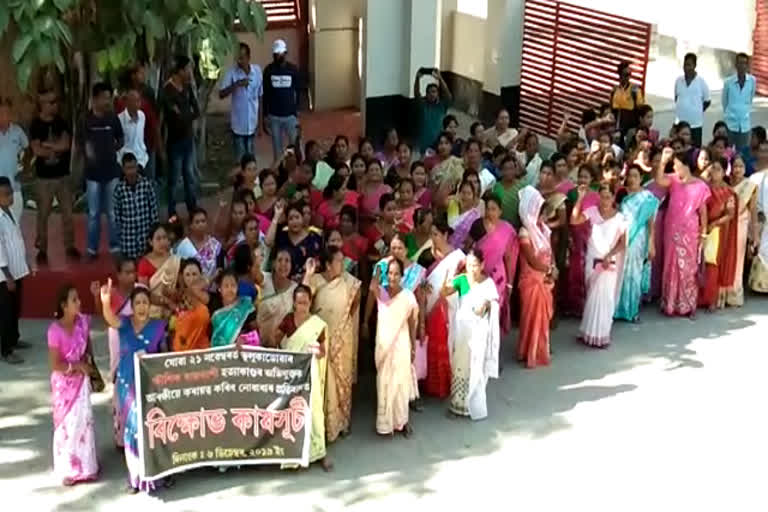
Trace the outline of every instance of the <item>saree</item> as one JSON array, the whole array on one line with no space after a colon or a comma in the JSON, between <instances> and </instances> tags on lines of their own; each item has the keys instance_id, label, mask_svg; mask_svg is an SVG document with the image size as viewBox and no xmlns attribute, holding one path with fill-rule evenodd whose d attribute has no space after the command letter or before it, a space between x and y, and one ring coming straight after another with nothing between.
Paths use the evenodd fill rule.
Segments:
<instances>
[{"instance_id":1,"label":"saree","mask_svg":"<svg viewBox=\"0 0 768 512\"><path fill-rule=\"evenodd\" d=\"M768 216L768 171L762 171L752 174L749 178L751 182L755 184L757 188L757 207L760 225L760 236L758 253L753 259L748 285L754 291L760 293L768 293L768 225L765 221L766 216Z\"/></svg>"},{"instance_id":2,"label":"saree","mask_svg":"<svg viewBox=\"0 0 768 512\"><path fill-rule=\"evenodd\" d=\"M661 300L661 309L667 316L695 314L698 300L698 287L697 276L699 261L699 234L700 230L698 210L710 196L709 186L697 178L686 184L682 183L676 175L670 175L668 214L665 218L664 233L664 264Z\"/></svg>"},{"instance_id":3,"label":"saree","mask_svg":"<svg viewBox=\"0 0 768 512\"><path fill-rule=\"evenodd\" d=\"M418 314L418 305L414 294L404 287L393 299L388 296L386 288L382 288L378 303L377 327L376 331L375 352L377 403L376 432L385 435L400 431L409 423L409 402L419 397L415 374L411 361L411 341L409 320Z\"/></svg>"},{"instance_id":4,"label":"saree","mask_svg":"<svg viewBox=\"0 0 768 512\"><path fill-rule=\"evenodd\" d=\"M161 343L165 336L166 330L166 321L155 319L148 322L140 333L136 333L130 317L122 317L122 322L119 329L120 343L120 360L117 370L116 388L123 422L125 426L124 441L124 451L129 477L129 485L134 489L150 491L155 488L153 481L142 480L140 476L142 469L138 449L138 430L141 426L137 411L134 366L134 354L142 350L148 353L158 353L161 349Z\"/></svg>"},{"instance_id":5,"label":"saree","mask_svg":"<svg viewBox=\"0 0 768 512\"><path fill-rule=\"evenodd\" d=\"M648 302L654 301L661 296L662 281L664 266L664 230L666 214L669 201L668 198L667 189L658 185L655 181L650 181L646 186L647 190L650 192L660 201L654 223L654 241L656 253L654 258L650 263L650 283L649 290L644 293L644 299Z\"/></svg>"},{"instance_id":6,"label":"saree","mask_svg":"<svg viewBox=\"0 0 768 512\"><path fill-rule=\"evenodd\" d=\"M505 335L511 331L510 296L507 285L515 282L514 274L516 269L519 248L517 234L513 226L504 220L498 222L493 232L487 234L475 244L484 253L485 267L487 275L492 278L496 285L500 304L500 316L502 335ZM509 255L512 267L512 274L508 278L504 259L504 255Z\"/></svg>"},{"instance_id":7,"label":"saree","mask_svg":"<svg viewBox=\"0 0 768 512\"><path fill-rule=\"evenodd\" d=\"M53 412L53 468L56 478L69 483L92 481L97 478L99 471L97 456L93 414L90 398L91 391L89 377L80 373L68 373L53 371L50 378ZM76 317L72 333L67 332L57 321L51 324L47 333L48 347L57 349L63 362L69 364L80 363L86 353L90 332L90 321L87 316L80 314Z\"/></svg>"},{"instance_id":8,"label":"saree","mask_svg":"<svg viewBox=\"0 0 768 512\"><path fill-rule=\"evenodd\" d=\"M419 293L418 289L423 283L426 277L426 269L417 263L411 263L405 270L401 282L401 286L415 294ZM380 271L380 284L383 288L389 285L388 276L389 260L386 258L379 261L376 266ZM425 342L420 342L416 344L417 361L422 361L426 359L427 355L427 347ZM419 380L426 378L426 368L422 366L418 368L418 371L415 377Z\"/></svg>"},{"instance_id":9,"label":"saree","mask_svg":"<svg viewBox=\"0 0 768 512\"><path fill-rule=\"evenodd\" d=\"M287 289L265 298L260 302L257 312L257 320L262 346L272 347L276 346L274 339L276 329L282 320L293 309L293 292L298 284L292 282Z\"/></svg>"},{"instance_id":10,"label":"saree","mask_svg":"<svg viewBox=\"0 0 768 512\"><path fill-rule=\"evenodd\" d=\"M585 275L585 260L588 243L591 232L591 224L589 220L579 224L570 224L568 230L568 263L563 290L562 304L564 314L575 317L581 317L584 309L586 292ZM589 191L582 200L581 207L583 212L599 203L599 195L593 191ZM575 204L578 196L573 194L575 189L568 194L571 205Z\"/></svg>"},{"instance_id":11,"label":"saree","mask_svg":"<svg viewBox=\"0 0 768 512\"><path fill-rule=\"evenodd\" d=\"M422 244L420 246L413 232L411 232L405 235L404 240L406 246L407 258L412 262L417 262L422 253L432 248L432 240L428 237L426 241Z\"/></svg>"},{"instance_id":12,"label":"saree","mask_svg":"<svg viewBox=\"0 0 768 512\"><path fill-rule=\"evenodd\" d=\"M527 368L550 365L550 323L554 313L552 283L547 283L545 273L533 268L525 258L520 258L520 276L518 284L520 296L520 318L518 344L518 360L524 363ZM535 251L537 259L549 265L552 260L552 253L550 248L546 247ZM521 244L531 244L527 228L521 228Z\"/></svg>"},{"instance_id":13,"label":"saree","mask_svg":"<svg viewBox=\"0 0 768 512\"><path fill-rule=\"evenodd\" d=\"M371 192L364 188L360 196L360 217L364 219L374 219L379 213L379 201L382 195L386 193L392 193L392 188L382 182Z\"/></svg>"},{"instance_id":14,"label":"saree","mask_svg":"<svg viewBox=\"0 0 768 512\"><path fill-rule=\"evenodd\" d=\"M426 269L422 266L416 263L411 263L405 270L401 279L401 286L415 293L417 289L423 282L426 275ZM388 276L389 260L385 258L376 263L374 271L379 270L379 277L380 285L385 287L389 285Z\"/></svg>"},{"instance_id":15,"label":"saree","mask_svg":"<svg viewBox=\"0 0 768 512\"><path fill-rule=\"evenodd\" d=\"M529 368L534 368L539 365L548 365L550 361L550 323L554 314L553 282L548 282L546 273L531 266L526 257L521 257L520 262L521 272L518 284L520 296L520 320L517 359ZM526 187L520 192L520 213L523 226L520 233L521 244L530 247L536 260L546 267L550 266L553 260L551 240L551 229L539 219L544 199L537 189Z\"/></svg>"},{"instance_id":16,"label":"saree","mask_svg":"<svg viewBox=\"0 0 768 512\"><path fill-rule=\"evenodd\" d=\"M175 254L182 259L194 258L200 263L202 271L202 275L210 282L215 278L218 265L218 261L222 248L221 242L209 235L199 250L194 244L189 237L183 239L176 248Z\"/></svg>"},{"instance_id":17,"label":"saree","mask_svg":"<svg viewBox=\"0 0 768 512\"><path fill-rule=\"evenodd\" d=\"M231 305L222 307L215 312L211 318L212 331L211 340L211 347L216 347L229 346L234 344L240 336L243 328L249 316L255 309L252 301L244 297L240 297ZM255 337L249 340L246 344L252 346L259 346L258 332Z\"/></svg>"},{"instance_id":18,"label":"saree","mask_svg":"<svg viewBox=\"0 0 768 512\"><path fill-rule=\"evenodd\" d=\"M208 307L201 303L190 309L179 311L176 315L174 320L173 337L171 341L171 352L177 352L205 349L210 348L211 345L209 336L210 318L210 313Z\"/></svg>"},{"instance_id":19,"label":"saree","mask_svg":"<svg viewBox=\"0 0 768 512\"><path fill-rule=\"evenodd\" d=\"M724 307L724 301L720 301L721 289L725 290L733 286L735 274L737 251L737 237L738 219L736 213L729 222L719 225L711 230L705 246L714 257L705 262L704 282L699 291L698 306L703 307L717 307L719 302ZM725 184L720 187L710 187L711 194L706 203L709 223L717 221L726 215L729 208L738 213L737 196L731 188Z\"/></svg>"},{"instance_id":20,"label":"saree","mask_svg":"<svg viewBox=\"0 0 768 512\"><path fill-rule=\"evenodd\" d=\"M327 358L327 349L325 358L314 358L311 367L311 426L309 463L323 459L326 455L325 422L324 415L324 401ZM287 351L305 353L310 353L322 334L327 333L327 325L318 315L312 315L287 338L283 340L281 348Z\"/></svg>"},{"instance_id":21,"label":"saree","mask_svg":"<svg viewBox=\"0 0 768 512\"><path fill-rule=\"evenodd\" d=\"M556 192L566 195L573 189L577 187L574 182L569 179L565 179L558 184L555 188Z\"/></svg>"},{"instance_id":22,"label":"saree","mask_svg":"<svg viewBox=\"0 0 768 512\"><path fill-rule=\"evenodd\" d=\"M177 282L180 269L181 259L175 255L170 255L160 267L155 270L149 281L149 287L150 291L153 296L158 296L163 294L163 285L172 290L176 289ZM163 319L168 319L171 313L170 309L166 306L154 304L150 304L150 318Z\"/></svg>"},{"instance_id":23,"label":"saree","mask_svg":"<svg viewBox=\"0 0 768 512\"><path fill-rule=\"evenodd\" d=\"M453 372L451 386L450 410L455 414L469 417L473 420L480 420L487 417L486 387L489 378L498 378L500 341L499 318L499 296L493 280L489 278L470 287L466 275L461 275L454 280L453 284L459 293L458 306L455 317L455 340L451 361ZM482 317L477 315L476 310L483 307L486 302L490 303L490 308Z\"/></svg>"},{"instance_id":24,"label":"saree","mask_svg":"<svg viewBox=\"0 0 768 512\"><path fill-rule=\"evenodd\" d=\"M742 306L744 303L744 295L743 278L751 215L750 208L750 203L757 189L757 185L748 179L745 179L732 188L737 195L738 199L737 232L737 246L736 261L733 285L725 290L724 297L725 304L729 306Z\"/></svg>"},{"instance_id":25,"label":"saree","mask_svg":"<svg viewBox=\"0 0 768 512\"><path fill-rule=\"evenodd\" d=\"M327 367L324 408L325 412L325 433L328 442L334 442L340 434L349 430L351 418L352 386L355 381L355 374L358 346L359 308L354 306L359 301L360 281L346 272L330 282L321 274L315 274L310 283L314 291L313 312L327 324L326 353Z\"/></svg>"},{"instance_id":26,"label":"saree","mask_svg":"<svg viewBox=\"0 0 768 512\"><path fill-rule=\"evenodd\" d=\"M621 290L613 318L629 321L634 321L638 318L642 296L649 293L651 265L648 259L649 237L648 224L659 209L659 201L650 191L642 190L626 196L620 206L620 211L627 221L627 247L624 260L624 271L621 282Z\"/></svg>"},{"instance_id":27,"label":"saree","mask_svg":"<svg viewBox=\"0 0 768 512\"><path fill-rule=\"evenodd\" d=\"M624 251L615 255L615 260L607 269L603 267L602 262L627 230L624 216L618 212L612 217L604 220L597 207L591 207L584 212L592 225L592 231L589 239L585 261L586 299L583 315L579 331L579 340L589 346L601 348L610 344L611 340L610 336L619 288L622 282Z\"/></svg>"},{"instance_id":28,"label":"saree","mask_svg":"<svg viewBox=\"0 0 768 512\"><path fill-rule=\"evenodd\" d=\"M475 221L481 218L483 214L481 210L478 206L472 208L460 214L459 206L457 201L449 202L447 218L449 226L453 231L449 238L449 243L454 247L463 247L470 233L471 228ZM455 204L455 208L451 209L453 204Z\"/></svg>"},{"instance_id":29,"label":"saree","mask_svg":"<svg viewBox=\"0 0 768 512\"><path fill-rule=\"evenodd\" d=\"M455 274L459 265L464 261L465 255L462 250L456 249L440 260L435 262L431 267L427 279L426 315L427 355L427 373L424 388L424 392L428 395L443 399L450 395L452 378L451 371L451 358L452 348L451 337L449 333L453 326L453 321L456 308L456 300L455 296L443 297L441 292L446 280L447 276Z\"/></svg>"},{"instance_id":30,"label":"saree","mask_svg":"<svg viewBox=\"0 0 768 512\"><path fill-rule=\"evenodd\" d=\"M520 227L519 206L519 191L527 184L521 180L519 180L508 187L500 182L495 184L493 188L493 193L500 198L502 205L502 219L511 224L517 229Z\"/></svg>"},{"instance_id":31,"label":"saree","mask_svg":"<svg viewBox=\"0 0 768 512\"><path fill-rule=\"evenodd\" d=\"M107 328L110 365L109 381L114 384L120 356L120 346L118 330L111 327ZM124 425L121 421L121 416L119 410L119 403L116 392L113 388L112 399L113 429L113 438L117 448L122 449L123 445ZM132 307L129 297L123 297L117 288L113 287L111 298L111 308L117 317L132 315Z\"/></svg>"}]
</instances>

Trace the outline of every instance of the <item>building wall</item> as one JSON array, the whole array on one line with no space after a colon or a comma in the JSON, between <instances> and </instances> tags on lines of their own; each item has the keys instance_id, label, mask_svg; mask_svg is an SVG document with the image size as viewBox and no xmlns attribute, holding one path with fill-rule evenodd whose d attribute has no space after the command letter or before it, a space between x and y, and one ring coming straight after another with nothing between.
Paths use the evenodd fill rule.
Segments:
<instances>
[{"instance_id":1,"label":"building wall","mask_svg":"<svg viewBox=\"0 0 768 512\"><path fill-rule=\"evenodd\" d=\"M310 48L311 89L313 96L313 109L318 110L326 110L344 107L354 107L359 108L361 83L358 63L359 41L358 21L362 15L362 0L313 0L310 4L311 28L309 44Z\"/></svg>"}]
</instances>

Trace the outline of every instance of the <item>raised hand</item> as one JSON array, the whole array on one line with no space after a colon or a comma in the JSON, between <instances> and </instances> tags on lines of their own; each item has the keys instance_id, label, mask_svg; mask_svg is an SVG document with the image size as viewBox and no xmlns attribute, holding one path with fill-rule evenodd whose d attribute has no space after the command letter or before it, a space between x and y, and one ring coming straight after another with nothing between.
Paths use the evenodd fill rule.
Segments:
<instances>
[{"instance_id":1,"label":"raised hand","mask_svg":"<svg viewBox=\"0 0 768 512\"><path fill-rule=\"evenodd\" d=\"M316 274L317 264L314 258L310 258L306 260L305 265L305 271L308 276L312 276L312 275Z\"/></svg>"},{"instance_id":2,"label":"raised hand","mask_svg":"<svg viewBox=\"0 0 768 512\"><path fill-rule=\"evenodd\" d=\"M100 288L100 297L102 304L110 304L111 300L111 296L112 282L111 278L108 278L107 283Z\"/></svg>"},{"instance_id":3,"label":"raised hand","mask_svg":"<svg viewBox=\"0 0 768 512\"><path fill-rule=\"evenodd\" d=\"M665 164L669 162L673 159L675 154L674 150L670 147L666 147L662 150L661 161L664 165Z\"/></svg>"}]
</instances>

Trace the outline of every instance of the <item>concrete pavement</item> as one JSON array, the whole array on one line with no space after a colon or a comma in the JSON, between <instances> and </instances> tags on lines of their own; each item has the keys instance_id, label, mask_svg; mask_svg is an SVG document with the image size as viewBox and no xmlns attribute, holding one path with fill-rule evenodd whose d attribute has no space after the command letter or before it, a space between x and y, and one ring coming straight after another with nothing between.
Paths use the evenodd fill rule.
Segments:
<instances>
[{"instance_id":1,"label":"concrete pavement","mask_svg":"<svg viewBox=\"0 0 768 512\"><path fill-rule=\"evenodd\" d=\"M122 455L112 448L109 393L93 394L103 478L97 483L64 488L51 476L51 410L44 334L46 322L23 321L23 336L38 348L25 351L27 363L21 367L0 366L0 488L5 499L12 498L27 511L135 510L210 511L220 506L258 508L271 505L287 511L469 510L492 506L497 510L682 511L697 510L744 511L768 509L763 486L768 463L765 362L768 358L768 298L749 296L745 307L710 315L702 312L696 321L663 318L650 308L644 310L642 325L616 324L613 346L606 350L590 350L574 342L578 323L562 321L553 338L553 364L547 368L523 370L512 361L514 338L506 341L507 363L502 378L489 384L489 419L475 423L445 418L445 404L428 399L425 413L413 415L414 438L380 439L374 433L375 396L369 375L355 401L352 436L328 448L337 468L329 475L316 468L298 473L282 472L274 468L244 469L222 475L207 468L178 476L176 487L154 497L124 494L125 476ZM100 329L93 333L101 369L107 368L105 335Z\"/></svg>"}]
</instances>

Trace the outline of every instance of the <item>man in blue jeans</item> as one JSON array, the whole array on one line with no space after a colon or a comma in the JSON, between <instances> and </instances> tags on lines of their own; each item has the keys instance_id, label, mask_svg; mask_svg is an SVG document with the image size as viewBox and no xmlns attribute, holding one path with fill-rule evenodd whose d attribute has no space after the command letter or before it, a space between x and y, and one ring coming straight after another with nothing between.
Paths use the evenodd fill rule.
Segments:
<instances>
[{"instance_id":1,"label":"man in blue jeans","mask_svg":"<svg viewBox=\"0 0 768 512\"><path fill-rule=\"evenodd\" d=\"M168 167L168 214L169 218L176 215L176 206L175 191L180 175L183 180L185 201L188 213L196 209L196 180L193 124L200 114L199 107L191 87L192 69L192 62L187 56L177 56L169 79L163 89L163 115L167 130L166 144Z\"/></svg>"},{"instance_id":2,"label":"man in blue jeans","mask_svg":"<svg viewBox=\"0 0 768 512\"><path fill-rule=\"evenodd\" d=\"M286 60L287 46L284 40L278 38L272 45L273 61L267 65L264 71L263 88L263 100L262 111L265 118L269 121L261 124L265 130L272 138L274 161L279 161L287 145L296 143L298 123L297 115L299 96L299 75L297 67ZM283 138L285 134L287 141Z\"/></svg>"},{"instance_id":3,"label":"man in blue jeans","mask_svg":"<svg viewBox=\"0 0 768 512\"><path fill-rule=\"evenodd\" d=\"M117 150L123 146L124 135L120 121L111 109L112 101L112 89L109 84L101 82L95 84L92 89L92 107L85 120L79 136L79 141L85 156L85 171L88 212L88 231L87 256L89 261L97 260L100 243L101 229L101 215L106 214L108 221L109 250L114 256L119 253L119 235L114 213L113 195L121 170L117 160Z\"/></svg>"}]
</instances>

